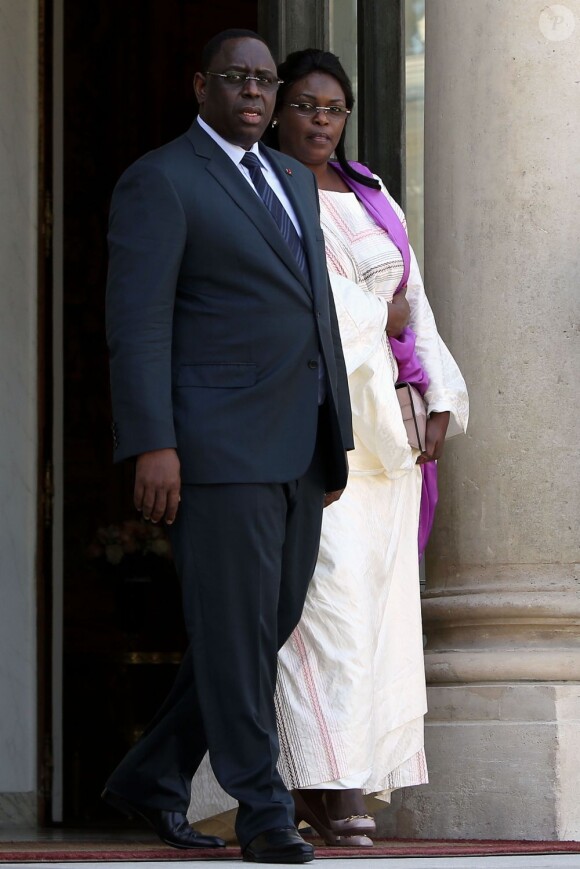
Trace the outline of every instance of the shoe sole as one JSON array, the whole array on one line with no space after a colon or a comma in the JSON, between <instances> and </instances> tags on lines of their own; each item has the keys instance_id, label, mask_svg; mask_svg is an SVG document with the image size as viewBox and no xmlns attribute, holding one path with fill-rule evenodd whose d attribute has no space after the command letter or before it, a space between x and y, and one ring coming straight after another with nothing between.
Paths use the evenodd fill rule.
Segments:
<instances>
[{"instance_id":1,"label":"shoe sole","mask_svg":"<svg viewBox=\"0 0 580 869\"><path fill-rule=\"evenodd\" d=\"M374 848L374 841L369 837L365 835L352 835L350 836L341 836L337 838L336 847L345 848Z\"/></svg>"},{"instance_id":2,"label":"shoe sole","mask_svg":"<svg viewBox=\"0 0 580 869\"><path fill-rule=\"evenodd\" d=\"M242 858L244 862L291 864L301 864L311 862L314 858L314 854L310 855L281 855L279 852L267 854L261 854L257 856L251 853L245 852Z\"/></svg>"}]
</instances>

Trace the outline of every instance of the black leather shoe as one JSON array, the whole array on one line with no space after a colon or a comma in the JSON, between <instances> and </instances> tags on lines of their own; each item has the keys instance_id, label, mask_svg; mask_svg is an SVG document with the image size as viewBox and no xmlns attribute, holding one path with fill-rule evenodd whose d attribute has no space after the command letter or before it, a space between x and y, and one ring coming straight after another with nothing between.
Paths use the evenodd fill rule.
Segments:
<instances>
[{"instance_id":1,"label":"black leather shoe","mask_svg":"<svg viewBox=\"0 0 580 869\"><path fill-rule=\"evenodd\" d=\"M243 849L243 860L249 862L280 863L303 863L310 862L314 857L314 850L311 844L304 841L295 827L284 827L267 831L258 835Z\"/></svg>"},{"instance_id":2,"label":"black leather shoe","mask_svg":"<svg viewBox=\"0 0 580 869\"><path fill-rule=\"evenodd\" d=\"M182 812L162 810L130 803L126 800L110 790L106 787L100 796L109 805L130 817L135 815L144 819L160 838L166 844L176 848L184 849L225 847L225 841L218 837L203 835L190 826L186 814Z\"/></svg>"}]
</instances>

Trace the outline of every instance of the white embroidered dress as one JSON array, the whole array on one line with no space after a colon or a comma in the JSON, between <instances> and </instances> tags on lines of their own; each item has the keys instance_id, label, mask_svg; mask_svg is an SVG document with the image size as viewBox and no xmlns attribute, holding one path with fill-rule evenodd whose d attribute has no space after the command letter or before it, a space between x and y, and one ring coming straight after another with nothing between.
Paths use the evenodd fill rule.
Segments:
<instances>
[{"instance_id":1,"label":"white embroidered dress","mask_svg":"<svg viewBox=\"0 0 580 869\"><path fill-rule=\"evenodd\" d=\"M289 788L357 787L388 800L393 789L427 782L423 729L426 700L420 608L417 541L422 472L416 464L417 453L409 447L395 391L398 370L385 333L388 306L404 270L400 252L351 193L320 191L321 219L348 374L356 449L349 453L350 477L341 499L324 511L319 557L300 623L280 653L276 705L280 743L279 770ZM413 253L407 291L418 354L431 379L426 397L429 411L451 411L450 435L465 430L469 406L465 384L458 367L439 336ZM405 222L401 209L390 199L399 217Z\"/></svg>"}]
</instances>

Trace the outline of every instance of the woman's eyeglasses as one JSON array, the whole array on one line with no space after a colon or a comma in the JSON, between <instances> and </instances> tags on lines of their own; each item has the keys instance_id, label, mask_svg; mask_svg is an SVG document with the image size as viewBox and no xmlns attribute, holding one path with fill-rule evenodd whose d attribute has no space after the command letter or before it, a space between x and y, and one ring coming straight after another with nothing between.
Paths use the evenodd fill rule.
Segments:
<instances>
[{"instance_id":1,"label":"woman's eyeglasses","mask_svg":"<svg viewBox=\"0 0 580 869\"><path fill-rule=\"evenodd\" d=\"M222 73L207 71L205 75L222 78L225 84L235 87L243 86L248 81L255 81L257 85L260 89L269 90L277 89L283 82L274 76L268 74L256 75L251 75L241 72L230 71Z\"/></svg>"},{"instance_id":2,"label":"woman's eyeglasses","mask_svg":"<svg viewBox=\"0 0 580 869\"><path fill-rule=\"evenodd\" d=\"M351 110L340 106L316 106L306 102L304 103L285 103L285 105L294 109L296 113L304 117L314 118L319 112L323 112L326 116L336 120L345 118L351 114Z\"/></svg>"}]
</instances>

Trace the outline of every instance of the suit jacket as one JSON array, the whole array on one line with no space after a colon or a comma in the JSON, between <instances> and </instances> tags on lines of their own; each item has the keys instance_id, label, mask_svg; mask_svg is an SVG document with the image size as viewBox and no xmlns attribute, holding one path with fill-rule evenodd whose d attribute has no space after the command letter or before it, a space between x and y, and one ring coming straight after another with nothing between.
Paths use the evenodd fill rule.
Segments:
<instances>
[{"instance_id":1,"label":"suit jacket","mask_svg":"<svg viewBox=\"0 0 580 869\"><path fill-rule=\"evenodd\" d=\"M327 372L327 490L342 487L346 481L345 449L353 448L348 387L334 306L327 273L323 235L319 225L317 188L313 174L299 163L270 149L266 150L300 221L311 278L305 278L267 209L228 156L195 122L187 133L136 161L120 178L113 195L110 218L107 320L116 461L159 448L178 448L183 483L285 482L303 475L313 455L318 421L318 354L322 354Z\"/></svg>"}]
</instances>

